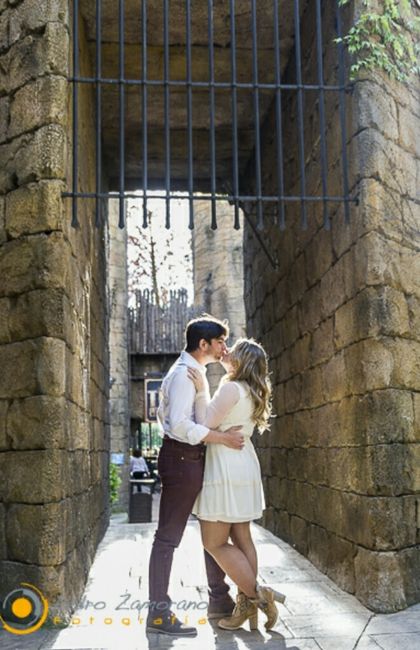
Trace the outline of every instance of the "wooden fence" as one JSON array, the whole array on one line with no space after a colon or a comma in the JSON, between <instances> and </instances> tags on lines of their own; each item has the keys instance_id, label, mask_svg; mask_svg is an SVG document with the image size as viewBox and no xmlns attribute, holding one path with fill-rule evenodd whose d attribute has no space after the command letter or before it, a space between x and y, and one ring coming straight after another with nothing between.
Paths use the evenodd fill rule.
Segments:
<instances>
[{"instance_id":1,"label":"wooden fence","mask_svg":"<svg viewBox=\"0 0 420 650\"><path fill-rule=\"evenodd\" d=\"M133 292L130 297L130 303L134 303L128 310L130 353L135 354L172 353L178 353L185 347L184 334L185 326L190 319L200 314L202 310L188 304L188 294L186 289L171 290L164 304L158 306L156 299L156 295L153 290L146 289Z\"/></svg>"}]
</instances>

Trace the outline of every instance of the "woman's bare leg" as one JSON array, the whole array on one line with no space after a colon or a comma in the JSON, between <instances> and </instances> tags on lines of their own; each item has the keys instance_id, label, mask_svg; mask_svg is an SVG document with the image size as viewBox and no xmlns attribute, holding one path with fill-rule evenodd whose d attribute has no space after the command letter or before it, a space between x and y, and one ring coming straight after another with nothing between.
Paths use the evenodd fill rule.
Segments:
<instances>
[{"instance_id":1,"label":"woman's bare leg","mask_svg":"<svg viewBox=\"0 0 420 650\"><path fill-rule=\"evenodd\" d=\"M250 522L243 522L239 523L235 523L231 524L230 536L234 544L244 553L247 558L249 563L253 570L256 583L258 570L258 563L256 549L251 535L250 526Z\"/></svg>"},{"instance_id":2,"label":"woman's bare leg","mask_svg":"<svg viewBox=\"0 0 420 650\"><path fill-rule=\"evenodd\" d=\"M226 573L235 583L241 591L251 598L257 598L256 587L256 578L255 569L250 563L244 552L234 544L230 544L228 541L231 531L232 524L221 522L212 522L200 520L201 534L204 547L214 558L221 567Z\"/></svg>"}]
</instances>

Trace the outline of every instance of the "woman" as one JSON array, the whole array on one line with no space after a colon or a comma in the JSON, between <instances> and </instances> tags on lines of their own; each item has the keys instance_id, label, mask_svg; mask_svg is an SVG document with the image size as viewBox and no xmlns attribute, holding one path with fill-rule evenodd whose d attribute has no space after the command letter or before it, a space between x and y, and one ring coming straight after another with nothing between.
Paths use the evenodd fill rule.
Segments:
<instances>
[{"instance_id":1,"label":"woman","mask_svg":"<svg viewBox=\"0 0 420 650\"><path fill-rule=\"evenodd\" d=\"M257 627L257 613L259 607L267 616L266 629L271 629L277 621L278 613L274 600L284 603L285 597L272 589L257 584L257 557L250 531L250 521L261 517L265 505L259 462L250 438L256 425L261 433L267 428L271 410L270 402L271 388L268 372L267 358L262 346L251 339L239 339L222 361L227 373L211 401L203 399L204 384L200 373L190 368L189 372L197 390L196 420L209 427L225 430L234 425L241 425L246 440L242 450L235 450L222 445L211 445L207 446L203 487L193 507L193 513L199 518L203 545L238 587L237 603L231 617L220 620L218 626L224 629L237 629L248 619L252 630Z\"/></svg>"}]
</instances>

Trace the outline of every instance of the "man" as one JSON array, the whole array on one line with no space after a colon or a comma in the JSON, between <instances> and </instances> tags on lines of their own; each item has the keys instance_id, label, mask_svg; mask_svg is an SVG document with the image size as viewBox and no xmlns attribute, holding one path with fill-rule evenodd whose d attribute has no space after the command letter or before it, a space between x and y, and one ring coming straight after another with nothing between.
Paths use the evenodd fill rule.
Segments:
<instances>
[{"instance_id":1,"label":"man","mask_svg":"<svg viewBox=\"0 0 420 650\"><path fill-rule=\"evenodd\" d=\"M226 324L214 318L206 316L189 321L186 330L186 347L169 371L162 384L162 397L157 416L165 433L158 461L158 470L161 477L162 485L158 527L155 534L149 566L149 612L147 622L147 631L179 636L196 636L196 629L182 624L170 610L171 601L167 593L174 551L179 545L195 500L202 486L205 456L205 444L223 444L237 450L243 448L244 438L239 427L233 427L225 432L212 430L195 422L195 400L206 398L202 393L196 394L194 384L188 376L188 366L197 369L205 376L205 365L211 362L220 361L227 352L226 343L228 332ZM205 560L209 589L209 618L229 616L233 610L234 602L228 593L229 588L225 581L225 574L210 555L205 552Z\"/></svg>"}]
</instances>

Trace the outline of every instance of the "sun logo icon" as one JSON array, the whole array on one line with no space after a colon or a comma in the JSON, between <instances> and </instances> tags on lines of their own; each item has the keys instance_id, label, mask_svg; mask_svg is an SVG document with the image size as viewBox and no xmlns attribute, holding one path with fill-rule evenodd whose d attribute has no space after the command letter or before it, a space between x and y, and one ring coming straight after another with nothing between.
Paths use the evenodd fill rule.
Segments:
<instances>
[{"instance_id":1,"label":"sun logo icon","mask_svg":"<svg viewBox=\"0 0 420 650\"><path fill-rule=\"evenodd\" d=\"M47 618L48 612L48 602L39 589L28 583L21 583L19 587L8 593L0 605L0 621L3 623L4 629L13 634L22 635L33 633L41 627Z\"/></svg>"}]
</instances>

